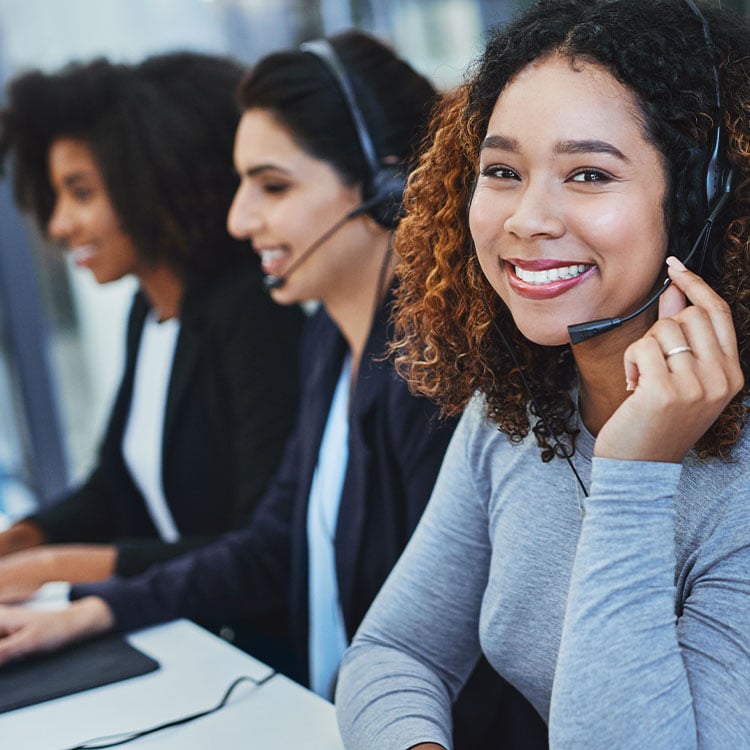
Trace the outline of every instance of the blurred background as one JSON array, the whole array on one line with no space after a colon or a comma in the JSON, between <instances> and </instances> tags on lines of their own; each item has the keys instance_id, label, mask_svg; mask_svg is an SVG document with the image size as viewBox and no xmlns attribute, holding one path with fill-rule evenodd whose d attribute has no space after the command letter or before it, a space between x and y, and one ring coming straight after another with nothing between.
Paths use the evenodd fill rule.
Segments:
<instances>
[{"instance_id":1,"label":"blurred background","mask_svg":"<svg viewBox=\"0 0 750 750\"><path fill-rule=\"evenodd\" d=\"M70 267L58 248L45 243L34 226L14 209L7 178L0 179L0 510L15 518L36 504L49 502L57 492L83 478L92 463L121 369L125 319L134 287L129 279L99 288L90 276ZM410 63L444 89L460 81L465 68L481 50L488 28L505 22L529 0L0 0L0 103L8 79L34 66L51 72L72 60L88 60L102 55L117 62L135 62L148 55L171 50L188 49L230 55L248 66L268 52L351 27L361 28L392 44ZM722 4L747 13L750 0L724 0Z\"/></svg>"}]
</instances>

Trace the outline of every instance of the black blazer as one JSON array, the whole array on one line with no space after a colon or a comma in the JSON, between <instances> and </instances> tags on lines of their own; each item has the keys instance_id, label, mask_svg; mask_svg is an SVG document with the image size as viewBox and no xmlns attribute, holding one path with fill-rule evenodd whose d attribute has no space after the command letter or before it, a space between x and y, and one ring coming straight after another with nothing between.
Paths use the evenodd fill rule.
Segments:
<instances>
[{"instance_id":1,"label":"black blazer","mask_svg":"<svg viewBox=\"0 0 750 750\"><path fill-rule=\"evenodd\" d=\"M81 487L63 497L60 502L31 516L50 542L116 543L118 549L116 573L132 576L152 563L207 543L222 532L245 525L277 467L296 412L298 393L298 351L304 316L297 307L282 307L271 301L263 289L259 266L254 259L210 284L187 292L180 312L180 328L168 389L163 436L162 472L165 496L182 539L174 544L162 543L148 514L144 500L124 463L121 444L129 413L137 356L148 306L142 292L135 295L128 323L125 368L95 468Z\"/></svg>"},{"instance_id":2,"label":"black blazer","mask_svg":"<svg viewBox=\"0 0 750 750\"><path fill-rule=\"evenodd\" d=\"M322 308L308 322L303 348L302 367L303 384L297 421L278 471L249 525L223 536L219 541L125 581L117 579L75 587L74 596L94 592L109 601L119 628L128 630L166 619L189 617L204 621L249 620L284 617L295 645L307 664L308 576L306 521L309 492L332 396L346 352L345 341ZM438 421L436 407L426 399L412 396L390 364L379 359L385 349L386 317L382 311L371 333L350 406L349 457L340 506L335 543L339 592L347 632L350 638L412 533L428 499L455 424L454 420Z\"/></svg>"},{"instance_id":3,"label":"black blazer","mask_svg":"<svg viewBox=\"0 0 750 750\"><path fill-rule=\"evenodd\" d=\"M307 684L308 644L308 570L306 525L309 490L330 405L346 350L341 334L322 309L308 323L303 348L303 385L298 419L278 472L249 526L227 534L213 544L127 580L118 579L72 587L72 598L93 594L106 600L114 615L117 628L126 631L165 620L186 617L215 624L228 620L276 625L277 632L287 635L300 658L299 670ZM339 595L347 634L350 640L411 535L426 505L456 423L452 418L440 422L436 405L412 394L383 357L387 332L387 313L382 309L370 334L350 406L349 457L341 499L335 541ZM512 730L529 739L529 724L545 725L526 701L482 660L454 711L456 747L466 750L493 746ZM534 749L535 744L517 746Z\"/></svg>"}]
</instances>

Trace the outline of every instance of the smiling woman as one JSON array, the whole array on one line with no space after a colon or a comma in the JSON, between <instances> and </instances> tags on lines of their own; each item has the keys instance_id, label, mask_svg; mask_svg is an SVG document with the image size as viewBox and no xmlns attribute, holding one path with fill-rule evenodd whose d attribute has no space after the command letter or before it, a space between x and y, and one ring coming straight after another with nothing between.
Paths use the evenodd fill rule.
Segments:
<instances>
[{"instance_id":1,"label":"smiling woman","mask_svg":"<svg viewBox=\"0 0 750 750\"><path fill-rule=\"evenodd\" d=\"M568 57L555 52L536 60L515 76L498 97L481 147L478 178L470 210L469 227L483 272L513 317L516 326L527 339L550 347L568 342L567 323L624 314L636 309L657 283L666 253L667 235L664 224L667 178L666 166L659 150L648 140L639 119L631 115L637 106L635 94L599 66L582 62L572 67ZM643 334L655 318L643 315L631 325L612 334L609 340ZM539 123L529 138L528 121Z\"/></svg>"},{"instance_id":2,"label":"smiling woman","mask_svg":"<svg viewBox=\"0 0 750 750\"><path fill-rule=\"evenodd\" d=\"M103 60L71 65L52 75L33 70L12 81L1 117L0 151L14 166L15 195L20 206L31 213L42 229L102 285L131 274L138 282L127 330L125 366L97 463L83 485L0 534L0 601L23 597L47 580L91 581L113 574L133 575L153 563L201 545L249 518L277 463L296 408L298 340L304 317L298 309L277 307L264 292L258 260L226 232L225 219L237 181L231 166L232 139L239 116L234 96L243 69L228 59L191 53L154 56L135 66L115 65Z\"/></svg>"},{"instance_id":3,"label":"smiling woman","mask_svg":"<svg viewBox=\"0 0 750 750\"><path fill-rule=\"evenodd\" d=\"M691 0L542 0L510 26L495 33L469 78L440 108L405 198L407 212L396 235L400 279L392 352L413 389L436 398L449 414L464 410L421 523L344 656L336 701L346 748L391 750L451 748L449 704L480 653L528 698L548 724L552 748L750 748L750 486L747 420L750 413L750 310L746 285L750 266L750 29L747 22L710 5L702 12ZM571 346L568 326L621 317L621 326ZM645 304L668 277L658 307Z\"/></svg>"},{"instance_id":4,"label":"smiling woman","mask_svg":"<svg viewBox=\"0 0 750 750\"><path fill-rule=\"evenodd\" d=\"M90 269L99 284L115 281L131 273L141 277L145 270L132 240L123 230L104 183L103 178L90 147L83 141L62 137L53 141L48 151L50 183L57 197L47 228L49 236L67 247L73 255L77 266ZM176 315L176 310L161 309L159 314L168 318ZM166 300L161 301L162 307L166 306Z\"/></svg>"}]
</instances>

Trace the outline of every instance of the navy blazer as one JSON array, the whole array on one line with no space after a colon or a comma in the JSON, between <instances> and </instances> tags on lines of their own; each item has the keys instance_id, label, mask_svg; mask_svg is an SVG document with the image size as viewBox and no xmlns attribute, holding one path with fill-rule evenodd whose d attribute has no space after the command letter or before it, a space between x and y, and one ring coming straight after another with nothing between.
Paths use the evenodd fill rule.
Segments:
<instances>
[{"instance_id":1,"label":"navy blazer","mask_svg":"<svg viewBox=\"0 0 750 750\"><path fill-rule=\"evenodd\" d=\"M152 563L205 544L227 530L245 525L276 469L296 413L299 386L296 366L304 317L299 308L277 306L262 289L262 277L256 258L210 283L186 292L180 313L180 327L168 388L163 435L162 475L165 497L182 538L175 544L162 543L152 522L143 497L133 481L122 456L122 440L129 413L138 351L149 305L141 291L135 295L128 323L124 371L95 468L82 486L29 518L41 528L48 542L114 543L118 547L116 574L133 575Z\"/></svg>"},{"instance_id":2,"label":"navy blazer","mask_svg":"<svg viewBox=\"0 0 750 750\"><path fill-rule=\"evenodd\" d=\"M226 620L274 623L278 632L288 635L299 656L307 684L308 644L308 571L306 523L310 486L331 401L347 347L334 323L321 308L308 323L303 346L303 385L298 419L279 470L249 526L226 535L208 547L150 569L144 575L126 580L117 579L74 587L71 596L99 595L112 609L118 630L129 630L173 618L186 617L216 624ZM374 323L360 367L350 406L349 453L335 537L336 563L340 601L347 635L352 636L413 531L425 507L456 423L454 419L438 420L438 408L428 400L410 394L406 384L383 357L387 333L387 314L383 308ZM455 709L456 747L479 750L485 740L492 746L498 741L497 726L504 735L517 728L528 739L528 722L544 724L525 700L482 660Z\"/></svg>"},{"instance_id":3,"label":"navy blazer","mask_svg":"<svg viewBox=\"0 0 750 750\"><path fill-rule=\"evenodd\" d=\"M126 630L181 616L216 622L243 618L252 621L287 615L292 638L306 665L308 620L308 571L306 521L309 493L325 423L346 350L345 341L332 321L322 308L308 321L303 345L301 402L295 428L287 443L281 465L250 524L204 548L154 568L135 578L76 587L76 594L94 592L108 600L119 628ZM380 310L360 366L350 406L349 457L340 505L335 542L339 593L347 634L351 638L370 604L403 549L425 507L456 420L439 421L436 406L426 399L412 396L389 362L383 360L387 323L385 310Z\"/></svg>"}]
</instances>

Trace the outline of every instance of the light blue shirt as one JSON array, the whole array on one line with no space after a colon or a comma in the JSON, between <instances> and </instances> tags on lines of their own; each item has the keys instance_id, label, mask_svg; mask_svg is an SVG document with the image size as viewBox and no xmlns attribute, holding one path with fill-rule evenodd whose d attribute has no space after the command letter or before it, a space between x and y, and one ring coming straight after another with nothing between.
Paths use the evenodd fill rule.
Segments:
<instances>
[{"instance_id":1,"label":"light blue shirt","mask_svg":"<svg viewBox=\"0 0 750 750\"><path fill-rule=\"evenodd\" d=\"M347 355L335 390L320 447L309 496L307 523L309 570L309 667L311 688L324 698L331 699L337 671L348 642L339 600L335 560L335 534L341 496L348 460L348 418L351 371L351 357Z\"/></svg>"}]
</instances>

